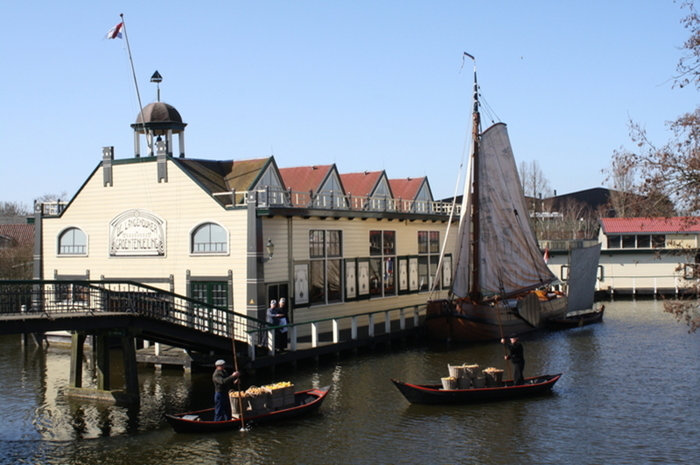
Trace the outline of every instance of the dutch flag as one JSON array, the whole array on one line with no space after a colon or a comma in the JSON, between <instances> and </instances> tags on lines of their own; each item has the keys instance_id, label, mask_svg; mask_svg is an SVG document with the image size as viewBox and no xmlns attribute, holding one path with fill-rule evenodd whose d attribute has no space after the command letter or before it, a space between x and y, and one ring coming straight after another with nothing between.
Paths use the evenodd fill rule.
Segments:
<instances>
[{"instance_id":1,"label":"dutch flag","mask_svg":"<svg viewBox=\"0 0 700 465\"><path fill-rule=\"evenodd\" d=\"M121 22L116 25L110 29L106 35L106 38L109 39L122 38L122 35L121 30L123 26L123 22Z\"/></svg>"}]
</instances>

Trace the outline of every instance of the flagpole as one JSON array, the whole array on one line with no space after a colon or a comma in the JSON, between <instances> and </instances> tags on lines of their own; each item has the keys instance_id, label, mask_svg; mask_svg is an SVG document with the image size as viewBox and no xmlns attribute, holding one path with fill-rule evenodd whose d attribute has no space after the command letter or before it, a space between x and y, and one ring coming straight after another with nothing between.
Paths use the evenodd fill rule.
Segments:
<instances>
[{"instance_id":1,"label":"flagpole","mask_svg":"<svg viewBox=\"0 0 700 465\"><path fill-rule=\"evenodd\" d=\"M131 68L137 96L139 106L140 110L142 128L144 128L144 133L146 137L146 141L150 152L152 153L153 149L152 146L151 139L147 130L145 130L145 120L142 103L141 99L134 65L130 48L126 26L124 18L124 13L120 14L123 32L127 47Z\"/></svg>"}]
</instances>

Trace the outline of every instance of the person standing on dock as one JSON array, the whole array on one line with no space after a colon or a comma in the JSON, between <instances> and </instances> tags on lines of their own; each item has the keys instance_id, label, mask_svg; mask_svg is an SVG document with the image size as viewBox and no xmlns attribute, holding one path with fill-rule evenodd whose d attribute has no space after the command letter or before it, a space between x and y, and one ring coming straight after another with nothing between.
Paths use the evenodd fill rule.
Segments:
<instances>
[{"instance_id":1,"label":"person standing on dock","mask_svg":"<svg viewBox=\"0 0 700 465\"><path fill-rule=\"evenodd\" d=\"M225 361L220 359L215 362L215 370L212 377L215 393L214 397L215 409L214 421L225 421L231 419L231 415L230 402L228 398L228 394L231 384L239 381L240 372L236 371L229 376L225 368Z\"/></svg>"},{"instance_id":2,"label":"person standing on dock","mask_svg":"<svg viewBox=\"0 0 700 465\"><path fill-rule=\"evenodd\" d=\"M506 360L510 360L513 366L513 380L515 385L523 384L523 372L525 363L523 347L516 334L510 337L508 342L503 338L501 339L501 343L506 345L508 353L505 357Z\"/></svg>"},{"instance_id":3,"label":"person standing on dock","mask_svg":"<svg viewBox=\"0 0 700 465\"><path fill-rule=\"evenodd\" d=\"M282 297L279 301L279 305L277 314L278 316L278 325L285 325L289 323L288 309L286 305L286 298ZM280 329L276 337L277 348L280 350L286 350L288 342L288 329L289 328L285 327Z\"/></svg>"},{"instance_id":4,"label":"person standing on dock","mask_svg":"<svg viewBox=\"0 0 700 465\"><path fill-rule=\"evenodd\" d=\"M286 298L281 298L279 306L277 300L271 300L267 313L267 321L269 325L274 326L286 325L288 322L287 317ZM275 331L275 350L278 351L286 349L287 332L287 328L277 328Z\"/></svg>"}]
</instances>

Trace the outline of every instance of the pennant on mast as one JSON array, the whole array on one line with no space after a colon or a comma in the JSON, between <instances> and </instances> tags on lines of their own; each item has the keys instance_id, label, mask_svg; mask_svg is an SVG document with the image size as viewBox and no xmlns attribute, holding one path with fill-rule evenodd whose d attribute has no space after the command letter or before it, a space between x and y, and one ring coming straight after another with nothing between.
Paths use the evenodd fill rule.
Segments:
<instances>
[{"instance_id":1,"label":"pennant on mast","mask_svg":"<svg viewBox=\"0 0 700 465\"><path fill-rule=\"evenodd\" d=\"M106 38L109 39L122 38L122 34L121 30L123 26L123 22L121 22L116 25L110 29L106 35Z\"/></svg>"},{"instance_id":2,"label":"pennant on mast","mask_svg":"<svg viewBox=\"0 0 700 465\"><path fill-rule=\"evenodd\" d=\"M141 119L142 125L145 121L143 110L143 106L142 104L132 56L128 36L126 32L125 22L123 14L120 14L121 20L119 23L109 30L106 37L109 39L121 38L123 32L127 47L128 54L138 102L140 110ZM151 152L153 151L152 136L149 131L145 131L147 143Z\"/></svg>"}]
</instances>

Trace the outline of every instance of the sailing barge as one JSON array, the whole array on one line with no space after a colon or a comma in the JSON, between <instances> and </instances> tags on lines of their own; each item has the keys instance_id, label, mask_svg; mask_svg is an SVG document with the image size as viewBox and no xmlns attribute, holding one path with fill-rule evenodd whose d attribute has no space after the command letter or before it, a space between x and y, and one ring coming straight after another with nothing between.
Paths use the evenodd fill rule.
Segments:
<instances>
[{"instance_id":1,"label":"sailing barge","mask_svg":"<svg viewBox=\"0 0 700 465\"><path fill-rule=\"evenodd\" d=\"M567 295L550 289L557 279L549 269L544 260L529 220L529 215L505 123L497 123L482 132L478 98L479 94L475 67L474 74L472 140L459 224L452 298L428 301L426 323L429 334L435 338L466 341L494 340L506 336L524 333L543 326L547 319L563 317L567 311Z\"/></svg>"}]
</instances>

